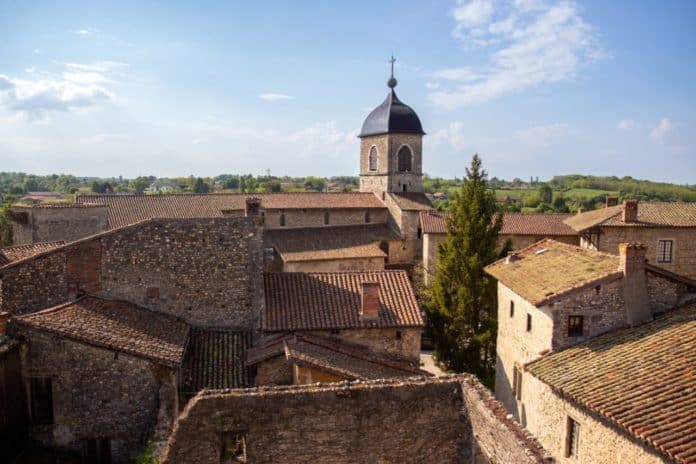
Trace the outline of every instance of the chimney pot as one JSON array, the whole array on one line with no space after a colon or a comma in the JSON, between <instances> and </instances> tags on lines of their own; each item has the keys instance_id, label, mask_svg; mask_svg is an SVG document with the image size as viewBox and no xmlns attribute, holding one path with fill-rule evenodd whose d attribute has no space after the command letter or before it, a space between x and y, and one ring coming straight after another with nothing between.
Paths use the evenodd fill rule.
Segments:
<instances>
[{"instance_id":1,"label":"chimney pot","mask_svg":"<svg viewBox=\"0 0 696 464\"><path fill-rule=\"evenodd\" d=\"M380 299L380 286L379 282L362 282L361 297L360 320L370 320L377 319L379 315Z\"/></svg>"},{"instance_id":2,"label":"chimney pot","mask_svg":"<svg viewBox=\"0 0 696 464\"><path fill-rule=\"evenodd\" d=\"M607 196L606 199L606 207L608 207L617 206L619 198L616 196Z\"/></svg>"},{"instance_id":3,"label":"chimney pot","mask_svg":"<svg viewBox=\"0 0 696 464\"><path fill-rule=\"evenodd\" d=\"M261 206L261 199L257 197L247 197L245 204L245 216L257 216L260 214Z\"/></svg>"},{"instance_id":4,"label":"chimney pot","mask_svg":"<svg viewBox=\"0 0 696 464\"><path fill-rule=\"evenodd\" d=\"M632 242L634 243L619 243L620 265L619 270L624 273L623 286L626 321L631 326L650 320L652 316L650 308L647 287L647 281L645 272L646 254L647 247L640 243Z\"/></svg>"},{"instance_id":5,"label":"chimney pot","mask_svg":"<svg viewBox=\"0 0 696 464\"><path fill-rule=\"evenodd\" d=\"M625 200L623 204L622 211L622 222L638 222L638 200Z\"/></svg>"},{"instance_id":6,"label":"chimney pot","mask_svg":"<svg viewBox=\"0 0 696 464\"><path fill-rule=\"evenodd\" d=\"M7 330L7 324L9 317L9 313L7 312L0 312L0 335L2 335L6 334Z\"/></svg>"}]
</instances>

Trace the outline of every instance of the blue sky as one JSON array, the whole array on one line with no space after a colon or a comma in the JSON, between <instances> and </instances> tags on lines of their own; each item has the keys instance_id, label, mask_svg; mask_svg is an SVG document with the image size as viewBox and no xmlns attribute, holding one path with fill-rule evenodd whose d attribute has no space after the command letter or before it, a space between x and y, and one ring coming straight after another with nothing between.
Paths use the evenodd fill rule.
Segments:
<instances>
[{"instance_id":1,"label":"blue sky","mask_svg":"<svg viewBox=\"0 0 696 464\"><path fill-rule=\"evenodd\" d=\"M479 152L490 175L507 178L579 173L636 177L696 184L696 1L655 1L457 0L358 2L201 2L180 3L160 2L0 2L0 170L40 173L69 172L77 175L170 176L271 172L277 175L349 175L357 173L358 131L366 114L386 96L390 54L395 53L399 97L417 110L425 129L424 170L432 175L461 176L473 153Z\"/></svg>"}]
</instances>

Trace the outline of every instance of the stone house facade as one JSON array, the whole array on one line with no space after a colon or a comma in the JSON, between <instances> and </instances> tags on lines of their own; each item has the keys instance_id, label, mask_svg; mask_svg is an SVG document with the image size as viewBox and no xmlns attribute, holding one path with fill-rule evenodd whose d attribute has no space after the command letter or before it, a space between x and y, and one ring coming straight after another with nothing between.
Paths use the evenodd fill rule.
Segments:
<instances>
[{"instance_id":1,"label":"stone house facade","mask_svg":"<svg viewBox=\"0 0 696 464\"><path fill-rule=\"evenodd\" d=\"M605 208L578 214L564 221L580 235L581 246L615 254L619 243L640 242L647 246L646 257L649 263L674 273L696 280L696 204L676 202L640 202L636 200L627 200L621 205L609 206Z\"/></svg>"},{"instance_id":2,"label":"stone house facade","mask_svg":"<svg viewBox=\"0 0 696 464\"><path fill-rule=\"evenodd\" d=\"M496 382L496 397L517 417L521 419L520 400L516 387L523 375L523 366L545 354L592 338L609 330L650 319L653 314L678 305L689 289L682 279L676 279L657 270L646 271L644 262L645 248L641 246L623 246L622 257L547 240L543 240L487 267L486 271L498 280L498 320Z\"/></svg>"}]
</instances>

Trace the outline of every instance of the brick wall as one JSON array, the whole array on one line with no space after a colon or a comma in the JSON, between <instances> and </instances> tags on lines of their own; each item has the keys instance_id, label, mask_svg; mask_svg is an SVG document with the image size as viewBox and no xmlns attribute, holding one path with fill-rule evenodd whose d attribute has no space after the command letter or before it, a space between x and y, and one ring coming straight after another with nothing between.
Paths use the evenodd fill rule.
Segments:
<instances>
[{"instance_id":1,"label":"brick wall","mask_svg":"<svg viewBox=\"0 0 696 464\"><path fill-rule=\"evenodd\" d=\"M32 426L32 437L44 445L78 451L82 450L82 440L105 437L111 439L113 463L124 463L144 449L146 439L156 423L158 411L163 400L173 400L173 396L164 394L167 390L176 392L171 371L139 358L71 341L26 328L15 328L16 332L29 339L30 343L23 345L23 378L28 379L34 377L52 378L52 391L54 424Z\"/></svg>"},{"instance_id":2,"label":"brick wall","mask_svg":"<svg viewBox=\"0 0 696 464\"><path fill-rule=\"evenodd\" d=\"M653 464L667 461L602 420L556 395L549 386L525 371L523 379L523 386L521 407L523 424L539 441L548 452L553 455L558 463L568 464L580 462L590 464L619 463L644 464ZM579 454L577 459L565 457L567 425L568 416L572 418L580 424Z\"/></svg>"},{"instance_id":3,"label":"brick wall","mask_svg":"<svg viewBox=\"0 0 696 464\"><path fill-rule=\"evenodd\" d=\"M377 382L304 387L281 387L259 390L202 393L192 400L180 416L166 451L165 463L219 463L222 449L221 437L224 432L241 431L245 434L248 460L257 464L274 462L295 463L318 462L328 463L385 462L413 463L426 461L442 463L461 462L461 457L471 450L471 436L459 418L463 403L461 385L458 381L428 382L416 380L400 382Z\"/></svg>"}]
</instances>

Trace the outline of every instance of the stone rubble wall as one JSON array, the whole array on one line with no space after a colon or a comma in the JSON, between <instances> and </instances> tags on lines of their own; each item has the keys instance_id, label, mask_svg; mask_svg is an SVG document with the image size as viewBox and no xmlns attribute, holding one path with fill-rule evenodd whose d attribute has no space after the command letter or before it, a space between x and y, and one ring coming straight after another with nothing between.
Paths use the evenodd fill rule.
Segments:
<instances>
[{"instance_id":1,"label":"stone rubble wall","mask_svg":"<svg viewBox=\"0 0 696 464\"><path fill-rule=\"evenodd\" d=\"M500 418L501 407L472 376L465 375L426 379L417 377L403 380L380 380L365 382L345 382L334 384L213 391L203 392L192 399L179 417L162 456L162 463L219 463L225 434L232 433L245 439L247 461L258 464L274 462L295 463L318 462L335 464L361 462L390 463L541 463L544 451L510 419Z\"/></svg>"}]
</instances>

